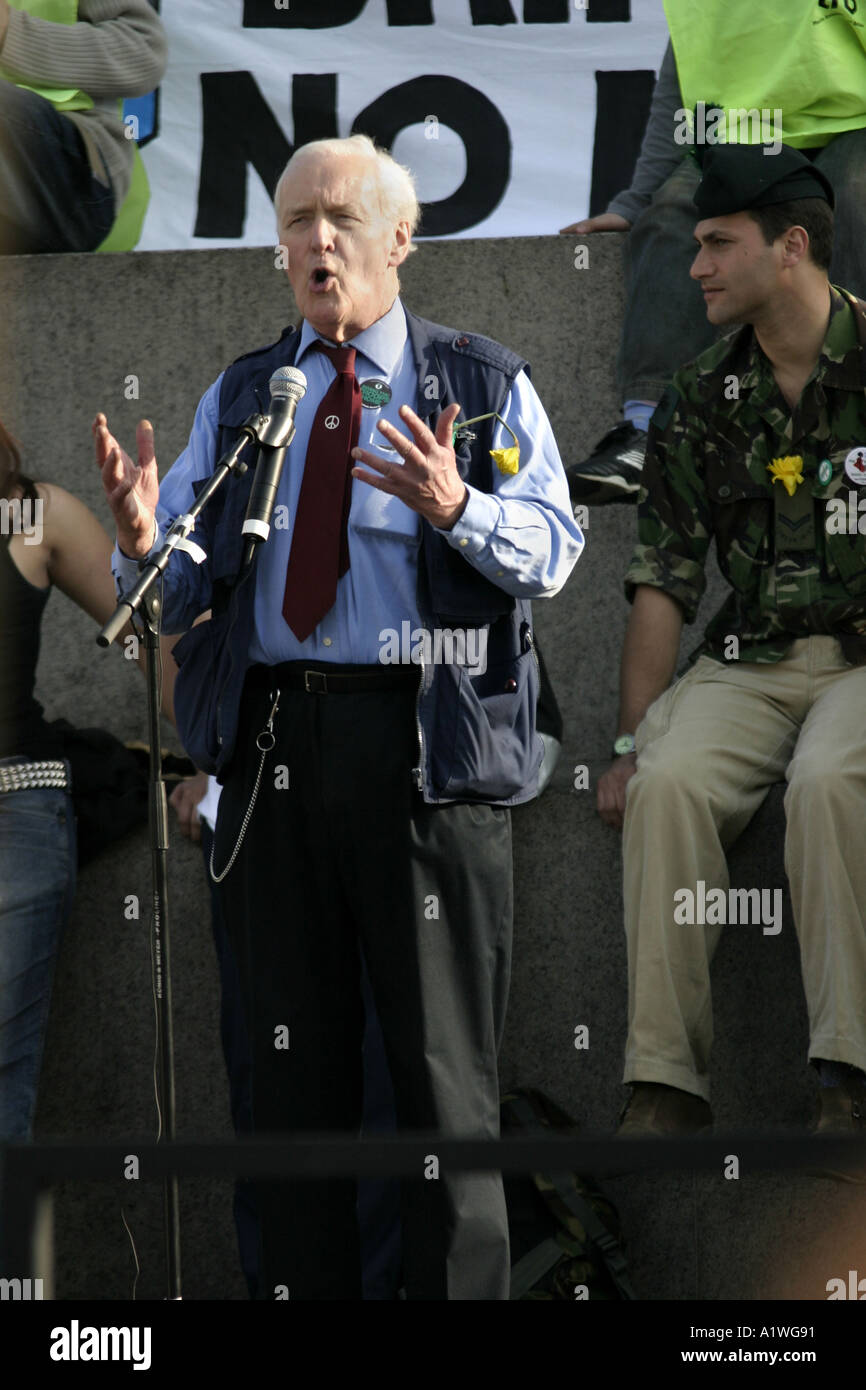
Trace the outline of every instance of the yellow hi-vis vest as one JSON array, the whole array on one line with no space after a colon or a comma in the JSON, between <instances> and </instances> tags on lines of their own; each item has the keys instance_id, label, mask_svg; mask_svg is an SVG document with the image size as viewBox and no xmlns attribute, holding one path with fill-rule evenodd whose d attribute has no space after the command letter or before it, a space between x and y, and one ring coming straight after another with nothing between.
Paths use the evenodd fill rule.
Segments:
<instances>
[{"instance_id":1,"label":"yellow hi-vis vest","mask_svg":"<svg viewBox=\"0 0 866 1390\"><path fill-rule=\"evenodd\" d=\"M866 126L866 0L692 0L664 0L685 110L693 110L698 101L719 105L725 112L740 112L736 133L731 135L731 117L718 138L754 144L762 139L758 117L745 121L745 112L768 112L764 126L778 122L772 136L796 148L825 146L836 134Z\"/></svg>"},{"instance_id":2,"label":"yellow hi-vis vest","mask_svg":"<svg viewBox=\"0 0 866 1390\"><path fill-rule=\"evenodd\" d=\"M132 179L126 198L117 212L113 226L108 236L96 250L100 252L130 250L138 243L149 201L150 190L146 172L137 144L134 149ZM9 0L10 7L50 22L71 25L77 22L79 0ZM78 89L18 82L14 85L25 88L48 100L61 112L89 110L94 104L91 97Z\"/></svg>"}]
</instances>

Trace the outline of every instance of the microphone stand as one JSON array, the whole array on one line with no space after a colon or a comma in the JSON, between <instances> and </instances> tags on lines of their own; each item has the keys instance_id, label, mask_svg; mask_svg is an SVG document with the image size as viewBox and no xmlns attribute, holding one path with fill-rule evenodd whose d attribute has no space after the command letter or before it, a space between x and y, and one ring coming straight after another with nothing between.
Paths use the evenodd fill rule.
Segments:
<instances>
[{"instance_id":1,"label":"microphone stand","mask_svg":"<svg viewBox=\"0 0 866 1390\"><path fill-rule=\"evenodd\" d=\"M175 520L160 551L143 566L135 586L119 600L116 610L95 639L100 647L108 647L137 612L143 624L145 645L149 741L149 825L152 879L152 945L153 977L157 1019L157 1085L161 1115L160 1140L170 1143L176 1139L176 1113L167 873L168 829L167 805L160 753L158 654L161 619L161 596L156 586L178 545L193 548L187 538L202 510L231 473L240 478L247 470L247 464L239 461L240 452L250 441L258 441L270 417L254 414L245 421L232 448L224 455L188 513ZM164 1220L168 1300L182 1299L178 1179L174 1173L164 1177Z\"/></svg>"}]
</instances>

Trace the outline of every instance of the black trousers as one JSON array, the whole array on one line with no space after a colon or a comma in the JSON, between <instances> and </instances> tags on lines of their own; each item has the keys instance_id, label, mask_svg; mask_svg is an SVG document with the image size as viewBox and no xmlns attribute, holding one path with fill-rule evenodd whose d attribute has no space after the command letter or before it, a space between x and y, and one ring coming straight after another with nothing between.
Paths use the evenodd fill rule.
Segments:
<instances>
[{"instance_id":1,"label":"black trousers","mask_svg":"<svg viewBox=\"0 0 866 1390\"><path fill-rule=\"evenodd\" d=\"M497 1052L503 1029L510 967L512 900L510 815L484 803L428 807L411 783L410 770L418 759L414 688L323 695L283 690L255 809L240 851L220 890L238 962L252 1053L253 1131L358 1130L362 1121L362 1013L359 943L364 952L393 1082L398 1126L405 1130L438 1130L448 1136L498 1136ZM409 1299L507 1299L509 1288L507 1220L500 1174L469 1173L426 1178L423 1173L401 1184L405 1283ZM256 1185L261 1227L261 1296L312 1299L360 1298L360 1269L354 1180L299 1180ZM215 866L219 873L234 848L261 760L255 737L263 729L284 668L255 667L246 681L237 750L224 785L216 831Z\"/></svg>"}]
</instances>

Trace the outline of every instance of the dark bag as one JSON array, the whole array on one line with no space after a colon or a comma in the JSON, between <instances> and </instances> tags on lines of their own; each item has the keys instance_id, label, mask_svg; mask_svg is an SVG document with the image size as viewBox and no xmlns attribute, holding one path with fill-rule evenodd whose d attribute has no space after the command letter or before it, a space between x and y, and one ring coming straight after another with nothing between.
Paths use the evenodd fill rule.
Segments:
<instances>
[{"instance_id":1,"label":"dark bag","mask_svg":"<svg viewBox=\"0 0 866 1390\"><path fill-rule=\"evenodd\" d=\"M590 1300L632 1300L636 1298L629 1279L616 1208L589 1179L572 1172L504 1176L511 1248L511 1300L574 1300L576 1286L586 1286ZM528 1089L513 1091L502 1098L500 1112L502 1137L555 1133L577 1136L577 1127L568 1115L540 1091Z\"/></svg>"},{"instance_id":2,"label":"dark bag","mask_svg":"<svg viewBox=\"0 0 866 1390\"><path fill-rule=\"evenodd\" d=\"M138 757L109 732L98 728L78 729L61 718L51 723L50 728L63 747L59 755L70 763L72 785L71 792L75 812L79 869L105 848L129 832L146 823L148 815L148 791L146 770Z\"/></svg>"},{"instance_id":3,"label":"dark bag","mask_svg":"<svg viewBox=\"0 0 866 1390\"><path fill-rule=\"evenodd\" d=\"M149 799L149 751L145 744L133 741L125 745L108 731L97 728L78 729L63 719L56 719L49 726L61 745L58 755L68 760L71 773L71 792L76 819L77 859L79 869L116 841L147 823ZM162 776L167 783L176 782L194 774L196 770L187 757L161 750Z\"/></svg>"}]
</instances>

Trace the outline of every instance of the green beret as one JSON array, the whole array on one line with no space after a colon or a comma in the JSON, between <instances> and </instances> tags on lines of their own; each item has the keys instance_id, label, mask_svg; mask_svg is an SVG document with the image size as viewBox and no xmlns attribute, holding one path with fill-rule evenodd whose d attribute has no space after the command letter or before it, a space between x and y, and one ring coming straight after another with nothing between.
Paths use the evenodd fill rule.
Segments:
<instances>
[{"instance_id":1,"label":"green beret","mask_svg":"<svg viewBox=\"0 0 866 1390\"><path fill-rule=\"evenodd\" d=\"M817 168L799 151L784 145L775 153L765 153L762 144L720 144L699 146L702 177L694 196L694 202L702 218L721 216L805 198L822 198L833 208L835 199L832 185L822 171Z\"/></svg>"}]
</instances>

